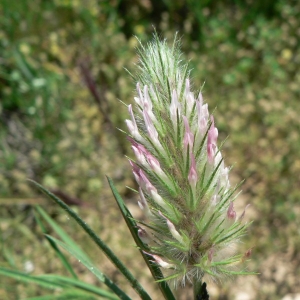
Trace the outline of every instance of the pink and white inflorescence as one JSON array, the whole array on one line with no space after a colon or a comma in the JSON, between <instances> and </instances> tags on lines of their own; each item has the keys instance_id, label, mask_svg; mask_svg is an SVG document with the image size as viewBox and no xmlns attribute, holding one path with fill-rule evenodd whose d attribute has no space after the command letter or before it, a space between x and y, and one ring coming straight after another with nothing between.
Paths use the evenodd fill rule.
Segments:
<instances>
[{"instance_id":1,"label":"pink and white inflorescence","mask_svg":"<svg viewBox=\"0 0 300 300\"><path fill-rule=\"evenodd\" d=\"M135 157L130 161L135 179L139 187L140 200L138 204L147 217L147 222L138 232L141 239L151 249L147 254L161 267L167 270L167 277L183 284L188 280L192 282L201 280L206 273L215 281L234 274L248 274L243 268L243 263L249 255L237 253L236 245L245 232L249 224L243 222L244 212L238 217L235 211L234 204L236 187L232 188L228 179L229 168L225 166L221 152L217 145L218 133L213 116L209 114L208 105L204 103L201 92L195 94L192 89L187 64L182 63L178 42L176 38L172 47L156 39L145 48L141 45L139 69L136 79L137 83L134 110L132 105L128 106L130 117L126 122L129 132L129 137Z\"/></svg>"}]
</instances>

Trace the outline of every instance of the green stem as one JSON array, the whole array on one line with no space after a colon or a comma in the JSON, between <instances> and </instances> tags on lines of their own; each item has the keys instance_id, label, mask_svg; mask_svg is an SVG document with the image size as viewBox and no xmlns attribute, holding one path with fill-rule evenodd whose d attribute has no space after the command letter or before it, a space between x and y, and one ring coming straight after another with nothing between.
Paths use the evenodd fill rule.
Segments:
<instances>
[{"instance_id":1,"label":"green stem","mask_svg":"<svg viewBox=\"0 0 300 300\"><path fill-rule=\"evenodd\" d=\"M206 288L206 283L201 281L202 280L196 280L198 281L194 281L194 300L209 300L209 295Z\"/></svg>"},{"instance_id":2,"label":"green stem","mask_svg":"<svg viewBox=\"0 0 300 300\"><path fill-rule=\"evenodd\" d=\"M153 277L157 283L165 299L170 300L176 300L171 290L168 285L166 281L160 281L163 279L163 275L159 267L151 261L150 256L145 254L142 250L151 251L143 244L138 236L137 231L137 225L128 209L127 208L122 198L116 189L111 179L107 177L108 182L119 207L121 212L128 227L147 265L150 270Z\"/></svg>"}]
</instances>

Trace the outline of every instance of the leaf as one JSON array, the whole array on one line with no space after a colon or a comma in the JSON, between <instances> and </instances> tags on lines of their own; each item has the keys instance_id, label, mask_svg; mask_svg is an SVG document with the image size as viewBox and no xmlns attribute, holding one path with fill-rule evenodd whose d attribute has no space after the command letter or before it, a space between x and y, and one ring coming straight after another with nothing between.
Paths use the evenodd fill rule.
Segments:
<instances>
[{"instance_id":1,"label":"leaf","mask_svg":"<svg viewBox=\"0 0 300 300\"><path fill-rule=\"evenodd\" d=\"M34 276L14 270L10 270L2 267L0 267L0 274L9 277L13 278L19 281L33 283L48 289L60 289L65 290L70 288L74 289L71 291L75 294L74 288L75 289L80 290L86 293L91 293L105 298L106 299L110 299L115 300L120 299L113 294L109 292L99 288L92 285L87 284L76 279L61 276L53 275L46 275ZM84 295L81 291L81 296ZM82 297L81 299L86 299ZM68 299L73 299L72 297Z\"/></svg>"},{"instance_id":2,"label":"leaf","mask_svg":"<svg viewBox=\"0 0 300 300\"><path fill-rule=\"evenodd\" d=\"M71 254L91 272L102 282L104 283L122 299L131 299L117 286L107 277L96 267L89 261L91 260L86 260L85 257L82 257L81 254L76 252L73 248L66 244L48 235L47 236L47 237L57 244L66 250Z\"/></svg>"},{"instance_id":3,"label":"leaf","mask_svg":"<svg viewBox=\"0 0 300 300\"><path fill-rule=\"evenodd\" d=\"M52 282L60 282L66 284L70 287L82 290L83 291L95 294L96 295L104 297L108 299L116 300L120 298L116 296L112 293L103 289L94 286L83 282L77 279L65 277L64 276L52 275L47 274L45 275L41 275L36 277L43 278L44 278ZM106 277L102 274L104 278ZM101 273L99 270L98 271Z\"/></svg>"},{"instance_id":4,"label":"leaf","mask_svg":"<svg viewBox=\"0 0 300 300\"><path fill-rule=\"evenodd\" d=\"M30 180L37 188L47 195L75 220L90 237L95 243L106 255L110 260L125 277L129 281L131 285L143 300L151 300L150 297L137 280L126 267L113 252L96 234L69 206L52 193L36 182L32 180Z\"/></svg>"},{"instance_id":5,"label":"leaf","mask_svg":"<svg viewBox=\"0 0 300 300\"><path fill-rule=\"evenodd\" d=\"M80 253L81 256L85 257L86 260L89 260L88 256L74 240L57 224L46 212L46 211L39 206L35 206L35 209L40 215L52 228L57 234L64 242L72 247L76 252Z\"/></svg>"},{"instance_id":6,"label":"leaf","mask_svg":"<svg viewBox=\"0 0 300 300\"><path fill-rule=\"evenodd\" d=\"M139 248L142 255L153 277L158 284L161 291L165 299L171 300L175 300L175 298L167 283L163 281L163 275L160 269L157 265L150 261L149 256L144 254L143 250L149 250L148 246L145 245L140 239L138 235L138 227L132 216L130 212L126 206L122 198L116 189L111 179L107 177L108 182L121 212L126 223L136 243Z\"/></svg>"},{"instance_id":7,"label":"leaf","mask_svg":"<svg viewBox=\"0 0 300 300\"><path fill-rule=\"evenodd\" d=\"M47 295L35 297L28 298L25 300L71 300L69 299L76 300L95 300L100 299L97 297L96 299L94 296L88 295L82 293L78 293L73 291L67 291L66 293L62 293L59 295Z\"/></svg>"},{"instance_id":8,"label":"leaf","mask_svg":"<svg viewBox=\"0 0 300 300\"><path fill-rule=\"evenodd\" d=\"M54 250L64 266L71 274L74 278L77 278L77 276L74 271L72 267L69 263L67 259L59 249L53 241L46 236L46 238L48 241L50 245ZM37 213L35 213L35 217L37 222L41 228L42 232L45 234L47 234L47 232ZM39 212L44 214L48 217L50 218L46 213L41 207L35 207L35 209ZM62 230L56 223L56 226ZM53 220L50 221L54 222Z\"/></svg>"},{"instance_id":9,"label":"leaf","mask_svg":"<svg viewBox=\"0 0 300 300\"><path fill-rule=\"evenodd\" d=\"M5 276L13 278L19 281L28 282L37 284L46 288L53 289L57 288L58 289L62 289L67 286L66 285L61 283L62 282L49 282L49 281L45 279L32 276L28 275L28 274L13 270L8 269L1 267L0 268L0 274Z\"/></svg>"}]
</instances>

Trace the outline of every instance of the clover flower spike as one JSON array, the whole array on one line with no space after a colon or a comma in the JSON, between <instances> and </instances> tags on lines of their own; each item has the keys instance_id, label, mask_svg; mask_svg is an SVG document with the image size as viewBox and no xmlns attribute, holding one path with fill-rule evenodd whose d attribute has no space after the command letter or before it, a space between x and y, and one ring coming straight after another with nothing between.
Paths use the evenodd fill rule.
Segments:
<instances>
[{"instance_id":1,"label":"clover flower spike","mask_svg":"<svg viewBox=\"0 0 300 300\"><path fill-rule=\"evenodd\" d=\"M213 116L209 114L208 105L204 101L202 92L193 90L188 64L183 62L177 39L170 49L165 41L160 41L156 35L154 41L139 50L140 61L136 81L135 107L128 105L130 119L126 120L130 142L135 156L130 162L134 176L139 187L140 199L138 203L145 214L146 221L142 223L147 226L147 234L140 228L138 234L147 244L149 250L148 255L161 267L167 270L165 280L171 279L176 287L179 283L184 285L187 280L195 283L202 280L203 276L207 276L216 281L238 274L247 274L242 264L248 254L236 254L236 247L250 224L244 222L245 210L238 219L234 206L236 187L231 187L229 179L229 169L225 164L222 154L222 147L218 146L218 130Z\"/></svg>"}]
</instances>

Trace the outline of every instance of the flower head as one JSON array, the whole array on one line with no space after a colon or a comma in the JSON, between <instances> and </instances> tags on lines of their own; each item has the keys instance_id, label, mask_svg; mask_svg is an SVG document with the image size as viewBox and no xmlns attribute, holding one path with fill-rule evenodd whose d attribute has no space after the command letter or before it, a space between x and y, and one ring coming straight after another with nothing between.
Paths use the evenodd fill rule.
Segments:
<instances>
[{"instance_id":1,"label":"flower head","mask_svg":"<svg viewBox=\"0 0 300 300\"><path fill-rule=\"evenodd\" d=\"M216 280L236 274L243 273L242 264L245 259L245 254L235 254L235 246L244 234L248 225L243 222L244 213L237 219L233 204L235 188L230 187L228 175L229 169L225 167L221 152L217 144L218 133L213 116L208 113L208 105L203 103L203 97L200 91L196 99L189 77L188 65L182 63L177 39L172 48L168 48L166 41L162 42L157 38L146 47L141 46L139 72L136 78L137 82L136 106L134 114L131 104L129 108L130 120L126 120L129 131L129 137L136 159L131 162L133 173L139 186L140 201L139 206L146 212L149 228L153 229L152 233L139 230L139 238L146 241L150 249L148 253L159 266L166 269L171 278L184 284L186 280L194 281L201 280L205 274Z\"/></svg>"}]
</instances>

